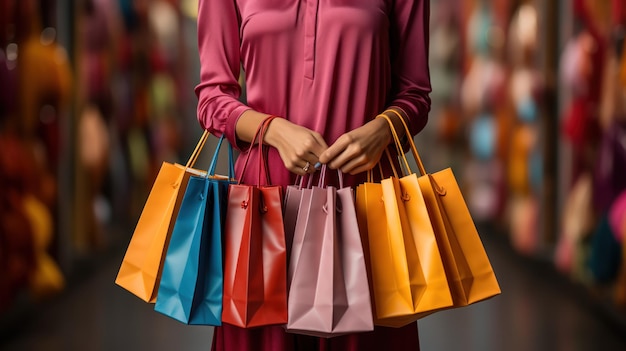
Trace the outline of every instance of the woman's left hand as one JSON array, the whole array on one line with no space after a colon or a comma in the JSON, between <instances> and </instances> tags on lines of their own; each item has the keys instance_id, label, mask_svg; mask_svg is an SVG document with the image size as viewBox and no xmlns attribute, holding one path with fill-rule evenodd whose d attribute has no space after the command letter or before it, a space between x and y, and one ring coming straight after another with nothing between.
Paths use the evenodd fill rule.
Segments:
<instances>
[{"instance_id":1,"label":"woman's left hand","mask_svg":"<svg viewBox=\"0 0 626 351\"><path fill-rule=\"evenodd\" d=\"M340 169L343 173L356 174L366 171L374 167L379 160L384 150L388 145L391 139L391 132L387 121L381 118L377 118L360 127L342 135L324 152L320 155L319 160L322 164L326 164L332 169Z\"/></svg>"}]
</instances>

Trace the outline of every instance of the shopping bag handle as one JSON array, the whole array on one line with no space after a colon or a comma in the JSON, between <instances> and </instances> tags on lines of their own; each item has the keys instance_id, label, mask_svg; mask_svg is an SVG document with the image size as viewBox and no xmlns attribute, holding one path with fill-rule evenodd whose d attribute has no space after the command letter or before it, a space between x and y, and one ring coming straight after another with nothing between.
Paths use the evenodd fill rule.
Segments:
<instances>
[{"instance_id":1,"label":"shopping bag handle","mask_svg":"<svg viewBox=\"0 0 626 351\"><path fill-rule=\"evenodd\" d=\"M427 175L421 159L409 130L408 126L401 115L396 111L392 109L387 110L397 115L404 126L408 141L415 161L418 167L419 172L422 176ZM405 166L408 172L411 172L411 169L402 148L402 143L399 138L394 125L390 118L384 114L380 114L375 118L384 118L388 123L394 139L395 144L399 154L402 158Z\"/></svg>"},{"instance_id":2,"label":"shopping bag handle","mask_svg":"<svg viewBox=\"0 0 626 351\"><path fill-rule=\"evenodd\" d=\"M406 175L414 173L410 166L410 165L406 157L406 154L403 149L402 143L395 129L393 124L390 120L389 117L383 114L381 118L384 118L389 123L393 138L394 141L393 144L395 147L401 172L402 175ZM400 158L404 163L400 162Z\"/></svg>"},{"instance_id":3,"label":"shopping bag handle","mask_svg":"<svg viewBox=\"0 0 626 351\"><path fill-rule=\"evenodd\" d=\"M388 147L386 148L385 149L385 154L387 158L395 178L398 178L398 173L394 163L393 158L390 152ZM373 183L374 181L374 173L373 168L367 171L367 180L365 180L369 183ZM380 160L377 164L380 175L381 180L385 178L382 166L382 160Z\"/></svg>"},{"instance_id":4,"label":"shopping bag handle","mask_svg":"<svg viewBox=\"0 0 626 351\"><path fill-rule=\"evenodd\" d=\"M293 185L300 189L311 189L313 184L314 174L308 174L304 176L298 174L296 177ZM317 187L322 188L326 186L326 176L328 168L326 164L323 164L320 169L319 175L317 183ZM337 169L336 171L338 175L339 189L344 188L344 176L341 170ZM305 187L304 180L307 176L307 183Z\"/></svg>"},{"instance_id":5,"label":"shopping bag handle","mask_svg":"<svg viewBox=\"0 0 626 351\"><path fill-rule=\"evenodd\" d=\"M326 177L327 171L328 168L326 164L321 165L320 175L318 180L318 184L317 186L321 188L326 186L327 185L326 181ZM343 172L337 168L336 172L338 177L339 185L339 189L342 189L344 186L343 177L344 179Z\"/></svg>"},{"instance_id":6,"label":"shopping bag handle","mask_svg":"<svg viewBox=\"0 0 626 351\"><path fill-rule=\"evenodd\" d=\"M297 187L299 189L304 189L311 188L313 179L313 175L312 174L300 175L298 174L295 179L294 182L293 186ZM305 188L304 183L305 176L307 179L307 184Z\"/></svg>"},{"instance_id":7,"label":"shopping bag handle","mask_svg":"<svg viewBox=\"0 0 626 351\"><path fill-rule=\"evenodd\" d=\"M217 144L209 169L207 173L207 177L215 176L215 171L217 163L218 156L225 137L223 133ZM233 151L232 144L228 143L229 162L228 177L230 181L234 181L234 173L235 175L234 168Z\"/></svg>"},{"instance_id":8,"label":"shopping bag handle","mask_svg":"<svg viewBox=\"0 0 626 351\"><path fill-rule=\"evenodd\" d=\"M264 134L268 127L270 123L273 119L277 118L277 116L270 115L263 120L259 125L256 130L253 138L250 145L254 145L258 138L259 157L259 161L258 180L257 186L261 184L261 173L265 173L267 184L270 185L269 171L268 171L263 150L263 142ZM251 152L248 152L241 171L241 175L238 180L237 184L241 184L241 178L242 180L250 158ZM265 167L262 166L265 164Z\"/></svg>"},{"instance_id":9,"label":"shopping bag handle","mask_svg":"<svg viewBox=\"0 0 626 351\"><path fill-rule=\"evenodd\" d=\"M204 131L200 139L190 157L186 164L185 168L190 168L194 166L194 165L210 134L208 130L204 130Z\"/></svg>"},{"instance_id":10,"label":"shopping bag handle","mask_svg":"<svg viewBox=\"0 0 626 351\"><path fill-rule=\"evenodd\" d=\"M205 129L200 139L185 166L185 168L193 168L210 135L210 132ZM222 135L219 140L215 151L208 171L206 177L215 176L215 172L219 151L226 136ZM233 149L231 144L229 142L229 164L228 177L230 181L234 180L234 164Z\"/></svg>"},{"instance_id":11,"label":"shopping bag handle","mask_svg":"<svg viewBox=\"0 0 626 351\"><path fill-rule=\"evenodd\" d=\"M421 174L423 175L427 175L427 173L415 144L409 128L405 120L401 114L397 111L393 109L388 110L396 115L397 115L401 122L405 130L410 147L416 163ZM398 145L399 145L402 151L402 144L400 141ZM396 128L391 124L393 131ZM388 122L391 122L386 115Z\"/></svg>"},{"instance_id":12,"label":"shopping bag handle","mask_svg":"<svg viewBox=\"0 0 626 351\"><path fill-rule=\"evenodd\" d=\"M261 173L265 173L266 183L267 185L271 185L267 160L268 156L264 153L269 149L263 149L264 143L263 145L265 134L271 121L277 117L275 116L269 116L264 122L260 131L260 134L258 142L259 154L258 163L258 175L257 184L261 186Z\"/></svg>"}]
</instances>

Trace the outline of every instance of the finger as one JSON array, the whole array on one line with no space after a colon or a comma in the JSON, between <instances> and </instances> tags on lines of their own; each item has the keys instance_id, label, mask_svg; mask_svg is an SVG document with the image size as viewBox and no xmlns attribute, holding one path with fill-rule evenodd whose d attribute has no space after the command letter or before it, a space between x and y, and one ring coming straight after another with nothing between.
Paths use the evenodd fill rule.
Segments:
<instances>
[{"instance_id":1,"label":"finger","mask_svg":"<svg viewBox=\"0 0 626 351\"><path fill-rule=\"evenodd\" d=\"M297 164L302 168L308 168L309 172L307 173L310 173L316 169L315 165L319 164L319 159L316 155L311 152L310 152L298 159ZM308 163L308 167L306 167L307 165Z\"/></svg>"},{"instance_id":2,"label":"finger","mask_svg":"<svg viewBox=\"0 0 626 351\"><path fill-rule=\"evenodd\" d=\"M294 166L290 168L289 167L289 171L295 174L300 175L305 175L308 173L304 171L304 166L300 167L301 166Z\"/></svg>"},{"instance_id":3,"label":"finger","mask_svg":"<svg viewBox=\"0 0 626 351\"><path fill-rule=\"evenodd\" d=\"M319 160L318 156L326 150L325 146L320 144L318 140L310 134L305 136L304 140L300 139L296 139L289 145L292 151L291 154L295 157L294 162L309 162L313 164L317 163Z\"/></svg>"},{"instance_id":4,"label":"finger","mask_svg":"<svg viewBox=\"0 0 626 351\"><path fill-rule=\"evenodd\" d=\"M342 168L342 172L348 174L355 175L369 170L373 168L374 164L365 163L358 166L353 167L349 165L347 165L344 170L344 168Z\"/></svg>"},{"instance_id":5,"label":"finger","mask_svg":"<svg viewBox=\"0 0 626 351\"><path fill-rule=\"evenodd\" d=\"M328 147L327 143L326 142L320 133L314 132L313 135L314 138L317 142L319 146L322 150L320 153L327 149Z\"/></svg>"},{"instance_id":6,"label":"finger","mask_svg":"<svg viewBox=\"0 0 626 351\"><path fill-rule=\"evenodd\" d=\"M292 172L300 175L304 175L313 173L317 171L317 169L315 168L313 163L303 161L298 163L298 166L291 170Z\"/></svg>"},{"instance_id":7,"label":"finger","mask_svg":"<svg viewBox=\"0 0 626 351\"><path fill-rule=\"evenodd\" d=\"M321 164L318 157L315 155L311 153L304 158L303 159L304 164L309 163L309 168L316 169L320 167L316 165L321 165Z\"/></svg>"},{"instance_id":8,"label":"finger","mask_svg":"<svg viewBox=\"0 0 626 351\"><path fill-rule=\"evenodd\" d=\"M356 174L360 172L362 168L362 170L367 170L368 163L367 162L365 158L366 157L360 157L356 158L353 158L348 160L340 166L336 168L340 169L343 173L350 174Z\"/></svg>"},{"instance_id":9,"label":"finger","mask_svg":"<svg viewBox=\"0 0 626 351\"><path fill-rule=\"evenodd\" d=\"M332 169L340 169L343 173L344 169L348 170L360 165L363 161L361 156L350 153L348 149L346 149L336 157L330 162L328 163L328 167Z\"/></svg>"},{"instance_id":10,"label":"finger","mask_svg":"<svg viewBox=\"0 0 626 351\"><path fill-rule=\"evenodd\" d=\"M348 146L350 142L348 138L341 136L329 147L320 155L319 160L322 164L327 163L331 168L335 169L341 166L345 161L338 160L339 156L345 151Z\"/></svg>"},{"instance_id":11,"label":"finger","mask_svg":"<svg viewBox=\"0 0 626 351\"><path fill-rule=\"evenodd\" d=\"M349 153L347 149L344 153L337 158L337 162L342 162L341 165L336 166L344 173L351 174L357 174L368 170L374 167L378 162L380 158L381 154L374 156L368 154L358 153Z\"/></svg>"},{"instance_id":12,"label":"finger","mask_svg":"<svg viewBox=\"0 0 626 351\"><path fill-rule=\"evenodd\" d=\"M302 159L306 162L310 163L312 168L316 168L315 164L316 165L321 164L320 160L318 156L312 153L310 153L305 157ZM318 166L317 168L319 168Z\"/></svg>"},{"instance_id":13,"label":"finger","mask_svg":"<svg viewBox=\"0 0 626 351\"><path fill-rule=\"evenodd\" d=\"M291 172L296 174L303 175L310 172L314 169L314 165L318 162L316 157L309 153L306 154L306 158L299 156L295 153L291 152L287 154L281 153L279 149L280 156L283 161L285 168ZM307 168L307 172L302 171L304 168ZM306 167L308 161L309 167ZM292 151L291 149L287 151Z\"/></svg>"},{"instance_id":14,"label":"finger","mask_svg":"<svg viewBox=\"0 0 626 351\"><path fill-rule=\"evenodd\" d=\"M319 157L322 153L328 149L328 145L320 134L312 131L311 135L313 138L311 143L308 147L308 152L314 156L314 160L307 159L308 162L315 161L311 163L313 164L319 162Z\"/></svg>"}]
</instances>

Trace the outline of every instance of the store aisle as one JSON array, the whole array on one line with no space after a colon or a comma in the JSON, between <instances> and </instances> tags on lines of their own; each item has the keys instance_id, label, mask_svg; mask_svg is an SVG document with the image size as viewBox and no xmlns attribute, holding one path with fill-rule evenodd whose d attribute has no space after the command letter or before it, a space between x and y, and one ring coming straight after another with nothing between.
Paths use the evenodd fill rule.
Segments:
<instances>
[{"instance_id":1,"label":"store aisle","mask_svg":"<svg viewBox=\"0 0 626 351\"><path fill-rule=\"evenodd\" d=\"M485 244L502 286L503 294L488 301L463 309L447 311L430 316L420 321L421 346L424 351L592 351L626 350L626 330L619 330L576 293L567 292L575 289L540 264L531 263L517 256L501 242L487 236ZM0 349L7 351L28 350L62 351L85 350L209 350L212 333L212 328L186 326L154 312L152 308L118 287L113 282L121 258L115 257L91 278L73 289L46 308L31 322L19 328L11 338L0 343Z\"/></svg>"}]
</instances>

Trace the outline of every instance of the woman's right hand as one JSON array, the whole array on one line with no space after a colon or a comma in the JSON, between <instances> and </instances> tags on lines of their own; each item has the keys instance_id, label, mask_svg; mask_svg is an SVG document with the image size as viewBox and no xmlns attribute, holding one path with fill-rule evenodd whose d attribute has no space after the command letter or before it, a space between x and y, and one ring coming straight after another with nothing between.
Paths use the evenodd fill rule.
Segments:
<instances>
[{"instance_id":1,"label":"woman's right hand","mask_svg":"<svg viewBox=\"0 0 626 351\"><path fill-rule=\"evenodd\" d=\"M316 171L314 167L319 161L319 157L328 147L321 134L304 127L295 124L283 118L275 118L271 122L265 134L264 141L277 149L282 160L286 168L293 173L302 175Z\"/></svg>"}]
</instances>

